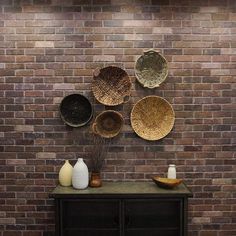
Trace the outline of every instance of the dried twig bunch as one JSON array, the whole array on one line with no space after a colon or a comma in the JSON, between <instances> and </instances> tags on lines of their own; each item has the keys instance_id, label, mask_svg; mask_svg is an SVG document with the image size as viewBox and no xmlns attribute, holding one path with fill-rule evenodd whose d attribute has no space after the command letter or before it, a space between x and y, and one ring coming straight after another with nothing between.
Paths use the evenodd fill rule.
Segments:
<instances>
[{"instance_id":1,"label":"dried twig bunch","mask_svg":"<svg viewBox=\"0 0 236 236\"><path fill-rule=\"evenodd\" d=\"M103 166L106 156L107 155L110 142L103 138L97 135L93 134L92 139L92 148L90 152L89 151L88 156L90 163L90 171L93 172L100 172Z\"/></svg>"}]
</instances>

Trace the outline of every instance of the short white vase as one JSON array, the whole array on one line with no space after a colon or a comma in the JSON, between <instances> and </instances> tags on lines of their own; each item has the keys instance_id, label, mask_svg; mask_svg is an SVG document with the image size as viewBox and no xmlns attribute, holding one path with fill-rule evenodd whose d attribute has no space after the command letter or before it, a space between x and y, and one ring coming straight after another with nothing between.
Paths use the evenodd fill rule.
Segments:
<instances>
[{"instance_id":1,"label":"short white vase","mask_svg":"<svg viewBox=\"0 0 236 236\"><path fill-rule=\"evenodd\" d=\"M65 186L71 186L72 182L72 174L73 168L71 164L70 164L68 160L66 160L64 164L61 168L59 172L59 181L60 185Z\"/></svg>"},{"instance_id":2,"label":"short white vase","mask_svg":"<svg viewBox=\"0 0 236 236\"><path fill-rule=\"evenodd\" d=\"M73 169L72 176L72 186L76 189L84 189L88 187L89 181L89 174L87 165L84 163L83 158L78 158L78 160Z\"/></svg>"},{"instance_id":3,"label":"short white vase","mask_svg":"<svg viewBox=\"0 0 236 236\"><path fill-rule=\"evenodd\" d=\"M171 179L176 179L176 168L175 164L169 164L168 170L167 177Z\"/></svg>"}]
</instances>

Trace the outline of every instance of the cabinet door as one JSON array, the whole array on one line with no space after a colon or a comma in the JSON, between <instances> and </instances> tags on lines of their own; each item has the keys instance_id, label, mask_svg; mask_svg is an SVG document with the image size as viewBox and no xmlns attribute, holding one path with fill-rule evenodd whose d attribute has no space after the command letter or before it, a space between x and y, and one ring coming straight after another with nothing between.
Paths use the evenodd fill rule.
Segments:
<instances>
[{"instance_id":1,"label":"cabinet door","mask_svg":"<svg viewBox=\"0 0 236 236\"><path fill-rule=\"evenodd\" d=\"M115 200L104 200L100 199L82 200L77 200L70 199L68 200L62 200L61 207L62 220L61 225L62 226L61 231L63 236L88 236L93 235L104 236L115 236L119 235L119 201Z\"/></svg>"},{"instance_id":2,"label":"cabinet door","mask_svg":"<svg viewBox=\"0 0 236 236\"><path fill-rule=\"evenodd\" d=\"M181 219L182 215L181 210L181 200L177 199L147 199L145 200L129 200L125 201L124 210L125 232L125 236L137 236L141 235L150 236L181 236Z\"/></svg>"}]
</instances>

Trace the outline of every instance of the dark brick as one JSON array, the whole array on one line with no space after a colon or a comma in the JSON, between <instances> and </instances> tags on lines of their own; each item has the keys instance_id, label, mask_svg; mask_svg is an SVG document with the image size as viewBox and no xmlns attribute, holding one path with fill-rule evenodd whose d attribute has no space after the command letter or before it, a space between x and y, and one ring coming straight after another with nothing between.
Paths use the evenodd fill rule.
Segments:
<instances>
[{"instance_id":1,"label":"dark brick","mask_svg":"<svg viewBox=\"0 0 236 236\"><path fill-rule=\"evenodd\" d=\"M12 6L8 7L4 7L4 12L9 13L7 12L13 13L17 13L22 12L22 7L19 6L18 8L18 6L14 7L10 7Z\"/></svg>"},{"instance_id":2,"label":"dark brick","mask_svg":"<svg viewBox=\"0 0 236 236\"><path fill-rule=\"evenodd\" d=\"M36 62L54 62L55 60L55 56L47 56L39 55L41 56L36 56Z\"/></svg>"},{"instance_id":3,"label":"dark brick","mask_svg":"<svg viewBox=\"0 0 236 236\"><path fill-rule=\"evenodd\" d=\"M14 76L15 75L15 71L11 69L1 69L0 67L0 76Z\"/></svg>"},{"instance_id":4,"label":"dark brick","mask_svg":"<svg viewBox=\"0 0 236 236\"><path fill-rule=\"evenodd\" d=\"M93 47L93 43L91 42L76 42L75 45L76 48L92 48Z\"/></svg>"},{"instance_id":5,"label":"dark brick","mask_svg":"<svg viewBox=\"0 0 236 236\"><path fill-rule=\"evenodd\" d=\"M66 41L84 41L84 35L66 35L65 38Z\"/></svg>"},{"instance_id":6,"label":"dark brick","mask_svg":"<svg viewBox=\"0 0 236 236\"><path fill-rule=\"evenodd\" d=\"M75 0L71 1L47 0L2 0L0 8L0 114L0 177L2 181L0 185L0 236L54 236L54 218L53 199L48 199L48 195L58 183L58 171L67 158L74 166L77 156L85 156L91 149L89 136L91 123L77 129L64 125L60 117L59 106L64 96L73 93L82 93L89 97L94 109L94 117L105 109L114 109L121 112L124 118L125 124L120 135L111 140L108 153L102 173L103 180L136 180L149 181L153 174L166 175L168 163L176 163L178 175L193 190L193 198L189 199L189 236L235 235L235 210L234 199L236 195L233 191L236 177L234 169L235 161L235 91L235 44L234 40L235 16L235 1L214 0L176 0L134 0L129 2L114 0ZM161 140L151 142L138 137L130 125L130 112L135 102L147 95L155 95L163 97L171 103L175 112L175 124L170 134ZM91 83L93 79L93 69L108 65L116 65L126 70L132 80L131 99L129 103L110 108L98 103L91 92ZM134 69L136 60L148 48L153 48L163 54L168 62L168 76L158 89L143 88L135 79ZM1 224L5 219L11 223Z\"/></svg>"}]
</instances>

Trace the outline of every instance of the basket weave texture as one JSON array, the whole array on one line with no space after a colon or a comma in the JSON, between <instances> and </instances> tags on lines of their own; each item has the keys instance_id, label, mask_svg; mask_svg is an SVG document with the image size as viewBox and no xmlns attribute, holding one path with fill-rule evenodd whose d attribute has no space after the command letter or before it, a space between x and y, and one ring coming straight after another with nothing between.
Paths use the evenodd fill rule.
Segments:
<instances>
[{"instance_id":1,"label":"basket weave texture","mask_svg":"<svg viewBox=\"0 0 236 236\"><path fill-rule=\"evenodd\" d=\"M166 136L170 132L173 127L175 118L174 111L170 103L164 99L160 97L156 96L147 96L138 101L134 106L131 112L131 123L132 127L138 136L144 139L153 141L158 140Z\"/></svg>"},{"instance_id":2,"label":"basket weave texture","mask_svg":"<svg viewBox=\"0 0 236 236\"><path fill-rule=\"evenodd\" d=\"M143 87L154 88L159 86L166 78L168 74L168 68L166 59L158 52L157 52L153 50L149 50L151 51L144 52L144 54L137 59L135 66L135 72L137 80L138 80Z\"/></svg>"},{"instance_id":3,"label":"basket weave texture","mask_svg":"<svg viewBox=\"0 0 236 236\"><path fill-rule=\"evenodd\" d=\"M99 135L102 137L106 138L110 138L114 137L119 134L120 130L121 131L124 121L122 116L119 112L111 110L106 110L98 115L95 119L95 121L93 124L92 128L94 133Z\"/></svg>"},{"instance_id":4,"label":"basket weave texture","mask_svg":"<svg viewBox=\"0 0 236 236\"><path fill-rule=\"evenodd\" d=\"M129 99L131 87L131 82L129 77L127 73L122 69L118 67L113 66L109 66L101 69L95 73L94 74L94 79L92 83L92 90L95 97L99 102L105 105L109 106L113 106L121 104L128 101Z\"/></svg>"},{"instance_id":5,"label":"basket weave texture","mask_svg":"<svg viewBox=\"0 0 236 236\"><path fill-rule=\"evenodd\" d=\"M91 119L93 115L93 111L92 106L89 100L84 96L80 94L71 94L63 98L60 105L60 112L61 118L65 124L66 124L72 127L78 127L86 125Z\"/></svg>"}]
</instances>

